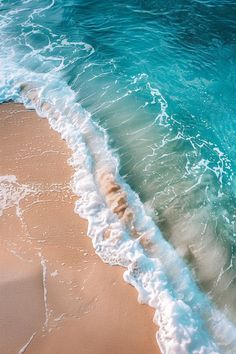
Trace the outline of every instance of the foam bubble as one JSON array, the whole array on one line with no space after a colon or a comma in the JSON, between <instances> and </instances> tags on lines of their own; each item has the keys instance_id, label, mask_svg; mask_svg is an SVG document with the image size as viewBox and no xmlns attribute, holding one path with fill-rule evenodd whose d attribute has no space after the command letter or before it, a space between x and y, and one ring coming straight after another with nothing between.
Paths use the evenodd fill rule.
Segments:
<instances>
[{"instance_id":1,"label":"foam bubble","mask_svg":"<svg viewBox=\"0 0 236 354\"><path fill-rule=\"evenodd\" d=\"M73 178L73 190L80 197L75 206L75 212L88 219L88 233L92 240L95 250L104 261L113 264L118 264L127 268L124 274L124 279L138 289L139 301L148 304L156 309L154 321L161 327L156 337L163 352L174 354L189 353L218 353L222 351L229 353L233 353L236 346L235 328L226 317L224 313L217 310L206 295L201 292L194 281L187 266L177 254L173 247L165 240L151 218L146 213L143 205L138 196L124 181L119 174L119 159L109 147L107 133L91 119L91 114L85 110L76 101L76 94L65 83L56 68L42 73L18 65L13 51L0 54L0 100L22 101L27 107L36 109L38 114L47 118L52 128L59 132L73 152L70 161L75 170ZM160 93L150 86L153 103L159 100L162 108L161 114L157 117L163 127L168 125L168 118L165 113L166 103ZM14 198L3 197L4 207L17 203L28 190L25 186L20 190L14 187ZM84 43L80 43L80 49L88 55L94 51ZM8 181L4 181L4 185L15 186L16 182L12 176ZM12 20L8 17L3 20L4 26ZM164 137L163 145L167 143L168 137ZM183 139L180 135L172 139ZM68 42L63 42L66 47ZM220 169L217 173L222 174Z\"/></svg>"},{"instance_id":2,"label":"foam bubble","mask_svg":"<svg viewBox=\"0 0 236 354\"><path fill-rule=\"evenodd\" d=\"M20 201L24 199L26 196L30 195L35 194L38 192L38 188L36 186L32 186L24 184L20 184L17 180L16 176L14 175L2 175L4 176L0 176L0 217L3 213L3 211L9 208L14 207L16 208L16 213L19 217L20 213Z\"/></svg>"},{"instance_id":3,"label":"foam bubble","mask_svg":"<svg viewBox=\"0 0 236 354\"><path fill-rule=\"evenodd\" d=\"M32 104L40 115L47 117L52 127L61 134L73 152L71 162L75 170L73 181L74 192L82 197L76 202L75 211L89 220L88 233L91 238L96 251L103 260L111 264L118 264L128 268L123 277L128 282L136 287L139 293L139 301L156 308L155 321L160 328L157 337L158 342L163 351L169 353L218 353L222 350L230 353L235 345L234 327L223 314L216 310L207 297L198 288L187 267L174 250L165 240L150 217L146 215L143 205L137 196L118 174L119 168L119 161L111 152L108 147L106 132L94 124L89 114L84 111L80 105L74 102L72 93L67 95L63 105L57 106L58 99L52 95L50 100L45 101L45 90L28 84L21 88L25 105Z\"/></svg>"}]
</instances>

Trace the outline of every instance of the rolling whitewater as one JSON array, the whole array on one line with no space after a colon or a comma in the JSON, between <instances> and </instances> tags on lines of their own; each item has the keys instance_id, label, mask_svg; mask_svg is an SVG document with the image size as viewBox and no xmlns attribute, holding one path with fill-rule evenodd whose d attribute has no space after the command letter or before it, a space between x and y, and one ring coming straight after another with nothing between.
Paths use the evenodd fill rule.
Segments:
<instances>
[{"instance_id":1,"label":"rolling whitewater","mask_svg":"<svg viewBox=\"0 0 236 354\"><path fill-rule=\"evenodd\" d=\"M138 289L139 301L156 308L155 322L160 328L156 338L163 353L234 353L236 346L236 176L236 147L235 143L236 129L236 2L228 0L162 1L116 0L112 2L87 0L2 0L0 4L0 102L21 102L28 108L35 109L40 116L47 118L52 128L59 132L73 152L69 162L74 167L73 190L80 197L75 206L75 212L89 220L88 232L96 252L105 262L125 266L124 279Z\"/></svg>"}]
</instances>

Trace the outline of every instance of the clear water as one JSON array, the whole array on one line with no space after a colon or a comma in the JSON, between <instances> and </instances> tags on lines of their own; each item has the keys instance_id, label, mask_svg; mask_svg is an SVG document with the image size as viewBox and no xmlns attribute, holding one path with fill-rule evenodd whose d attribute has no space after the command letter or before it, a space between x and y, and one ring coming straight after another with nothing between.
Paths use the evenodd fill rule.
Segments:
<instances>
[{"instance_id":1,"label":"clear water","mask_svg":"<svg viewBox=\"0 0 236 354\"><path fill-rule=\"evenodd\" d=\"M56 90L53 81L56 76L62 87L69 87L76 102L80 103L85 110L91 113L92 120L105 130L108 136L110 148L120 161L119 173L139 196L149 214L161 230L164 236L188 265L198 286L231 321L236 324L236 233L235 229L236 213L236 140L236 1L210 1L130 0L99 1L67 0L50 1L46 0L0 1L1 52L2 68L5 64L2 83L2 99L15 99L9 93L21 76L21 82L40 81L41 87L48 86L44 93L49 99ZM17 67L20 73L16 82L14 72ZM60 102L63 107L63 93Z\"/></svg>"}]
</instances>

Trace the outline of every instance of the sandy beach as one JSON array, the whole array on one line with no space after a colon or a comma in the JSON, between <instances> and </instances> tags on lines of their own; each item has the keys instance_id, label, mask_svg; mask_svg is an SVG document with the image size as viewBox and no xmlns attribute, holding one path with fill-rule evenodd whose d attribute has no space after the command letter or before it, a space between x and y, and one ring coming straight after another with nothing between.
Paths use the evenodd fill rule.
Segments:
<instances>
[{"instance_id":1,"label":"sandy beach","mask_svg":"<svg viewBox=\"0 0 236 354\"><path fill-rule=\"evenodd\" d=\"M152 320L154 312L149 306L137 304L137 291L122 279L123 269L119 267L112 267L102 262L95 253L90 239L86 235L87 224L73 211L76 198L71 192L70 181L74 170L66 163L71 154L64 141L50 128L46 119L39 118L34 111L27 111L22 105L9 103L0 105L0 148L1 152L0 173L1 192L0 202L3 208L0 220L0 354L22 353L47 354L109 354L150 354L159 353L155 337L157 329Z\"/></svg>"}]
</instances>

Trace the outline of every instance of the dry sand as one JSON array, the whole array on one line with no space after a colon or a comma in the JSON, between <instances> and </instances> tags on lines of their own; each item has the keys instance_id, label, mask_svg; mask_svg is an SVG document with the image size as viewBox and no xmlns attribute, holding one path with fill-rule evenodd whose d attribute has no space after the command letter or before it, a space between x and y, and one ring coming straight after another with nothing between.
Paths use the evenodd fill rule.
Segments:
<instances>
[{"instance_id":1,"label":"dry sand","mask_svg":"<svg viewBox=\"0 0 236 354\"><path fill-rule=\"evenodd\" d=\"M56 133L50 129L47 121L38 118L34 111L26 111L21 104L2 104L0 108L0 148L1 152L0 169L0 176L10 176L1 181L7 194L1 195L6 206L0 219L0 354L24 353L47 354L111 354L146 354L159 353L155 338L156 327L152 321L154 311L147 306L138 304L136 290L122 280L123 270L119 267L112 267L102 262L94 252L91 241L86 235L86 222L73 212L76 197L71 193L70 182L73 171L67 164L67 160L70 156L70 151Z\"/></svg>"}]
</instances>

